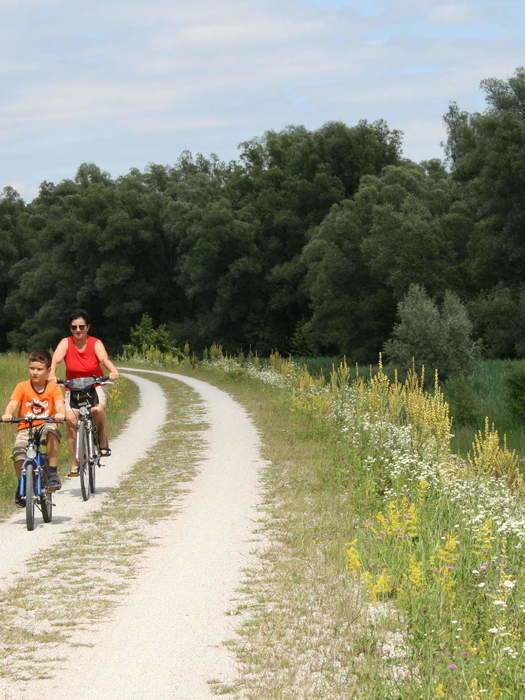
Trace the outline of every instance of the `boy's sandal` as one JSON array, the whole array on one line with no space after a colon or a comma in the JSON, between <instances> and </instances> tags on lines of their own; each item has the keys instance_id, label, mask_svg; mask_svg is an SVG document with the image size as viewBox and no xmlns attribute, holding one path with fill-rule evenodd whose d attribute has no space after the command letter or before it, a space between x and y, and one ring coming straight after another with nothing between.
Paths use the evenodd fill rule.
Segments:
<instances>
[{"instance_id":1,"label":"boy's sandal","mask_svg":"<svg viewBox=\"0 0 525 700\"><path fill-rule=\"evenodd\" d=\"M108 446L104 447L100 447L100 455L104 457L108 457L111 456L111 449L108 444Z\"/></svg>"}]
</instances>

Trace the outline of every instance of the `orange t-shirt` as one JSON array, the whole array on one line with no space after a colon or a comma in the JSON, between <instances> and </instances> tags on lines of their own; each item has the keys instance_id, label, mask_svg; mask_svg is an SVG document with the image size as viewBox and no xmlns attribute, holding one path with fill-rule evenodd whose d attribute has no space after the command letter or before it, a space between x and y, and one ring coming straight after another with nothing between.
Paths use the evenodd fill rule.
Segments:
<instances>
[{"instance_id":1,"label":"orange t-shirt","mask_svg":"<svg viewBox=\"0 0 525 700\"><path fill-rule=\"evenodd\" d=\"M59 386L54 382L46 382L43 392L36 392L30 380L26 380L17 384L11 395L10 400L15 401L19 403L18 417L24 417L30 413L36 416L51 417L56 413L56 401L64 400ZM20 422L17 427L20 430L28 427L28 423ZM39 421L32 424L39 425L44 421Z\"/></svg>"}]
</instances>

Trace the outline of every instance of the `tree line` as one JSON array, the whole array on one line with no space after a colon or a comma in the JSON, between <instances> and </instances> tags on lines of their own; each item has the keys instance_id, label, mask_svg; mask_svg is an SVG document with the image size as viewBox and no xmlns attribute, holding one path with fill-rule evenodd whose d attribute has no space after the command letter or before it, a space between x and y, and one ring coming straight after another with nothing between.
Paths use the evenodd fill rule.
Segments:
<instances>
[{"instance_id":1,"label":"tree line","mask_svg":"<svg viewBox=\"0 0 525 700\"><path fill-rule=\"evenodd\" d=\"M361 121L353 127L334 121L314 131L296 125L240 144L238 160L228 163L183 151L174 165L153 164L114 179L93 164L81 164L74 179L42 183L37 197L28 204L9 186L0 194L0 350L54 345L65 332L64 322L71 307L86 308L93 315L93 330L114 351L129 339L129 330L147 312L155 324L166 324L175 341L199 349L216 341L229 351L252 350L265 353L273 349L298 354L345 354L357 361L371 361L392 335L398 307L415 284L439 305L451 295L464 306L485 354L490 357L520 357L525 355L525 69L519 68L508 81L493 78L482 81L488 107L481 113L466 113L453 103L444 117L447 129L444 159L414 163L402 157L402 134L382 121Z\"/></svg>"}]
</instances>

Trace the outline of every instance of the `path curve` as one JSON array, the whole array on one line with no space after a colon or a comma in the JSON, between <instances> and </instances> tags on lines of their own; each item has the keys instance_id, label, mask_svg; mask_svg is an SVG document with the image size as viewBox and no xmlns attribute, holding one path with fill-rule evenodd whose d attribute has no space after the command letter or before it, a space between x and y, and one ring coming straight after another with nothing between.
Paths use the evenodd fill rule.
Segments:
<instances>
[{"instance_id":1,"label":"path curve","mask_svg":"<svg viewBox=\"0 0 525 700\"><path fill-rule=\"evenodd\" d=\"M224 392L202 381L174 373L152 372L184 383L198 392L204 405L209 426L203 435L208 448L199 464L199 471L182 502L182 509L171 518L162 522L155 534L161 537L158 546L147 551L141 566L142 573L131 585L122 604L112 614L106 625L89 638L93 647L79 646L63 665L54 679L32 683L23 697L36 698L48 695L56 700L74 697L78 699L198 699L212 697L209 681L231 682L236 676L235 662L223 643L234 635L236 618L228 613L238 592L243 570L251 561L259 495L259 472L264 460L260 458L258 433L245 409ZM123 367L129 371L151 372Z\"/></svg>"}]
</instances>

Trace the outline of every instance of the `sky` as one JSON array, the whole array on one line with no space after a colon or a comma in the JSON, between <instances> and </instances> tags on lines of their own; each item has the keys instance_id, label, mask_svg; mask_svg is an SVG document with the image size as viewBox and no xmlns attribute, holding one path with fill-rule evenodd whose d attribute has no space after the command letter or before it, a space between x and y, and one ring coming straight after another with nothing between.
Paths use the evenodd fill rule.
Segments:
<instances>
[{"instance_id":1,"label":"sky","mask_svg":"<svg viewBox=\"0 0 525 700\"><path fill-rule=\"evenodd\" d=\"M351 126L362 120L385 119L390 128L403 131L404 156L417 161L444 156L441 143L446 137L442 118L452 100L469 113L486 109L480 80L490 77L508 79L525 61L525 0L367 0L68 0L0 0L0 189L10 184L29 202L37 194L40 182L73 178L80 163L93 162L115 177L152 163L174 164L182 151L216 155L225 162L239 157L239 143L292 124L315 129L330 121L342 121Z\"/></svg>"}]
</instances>

